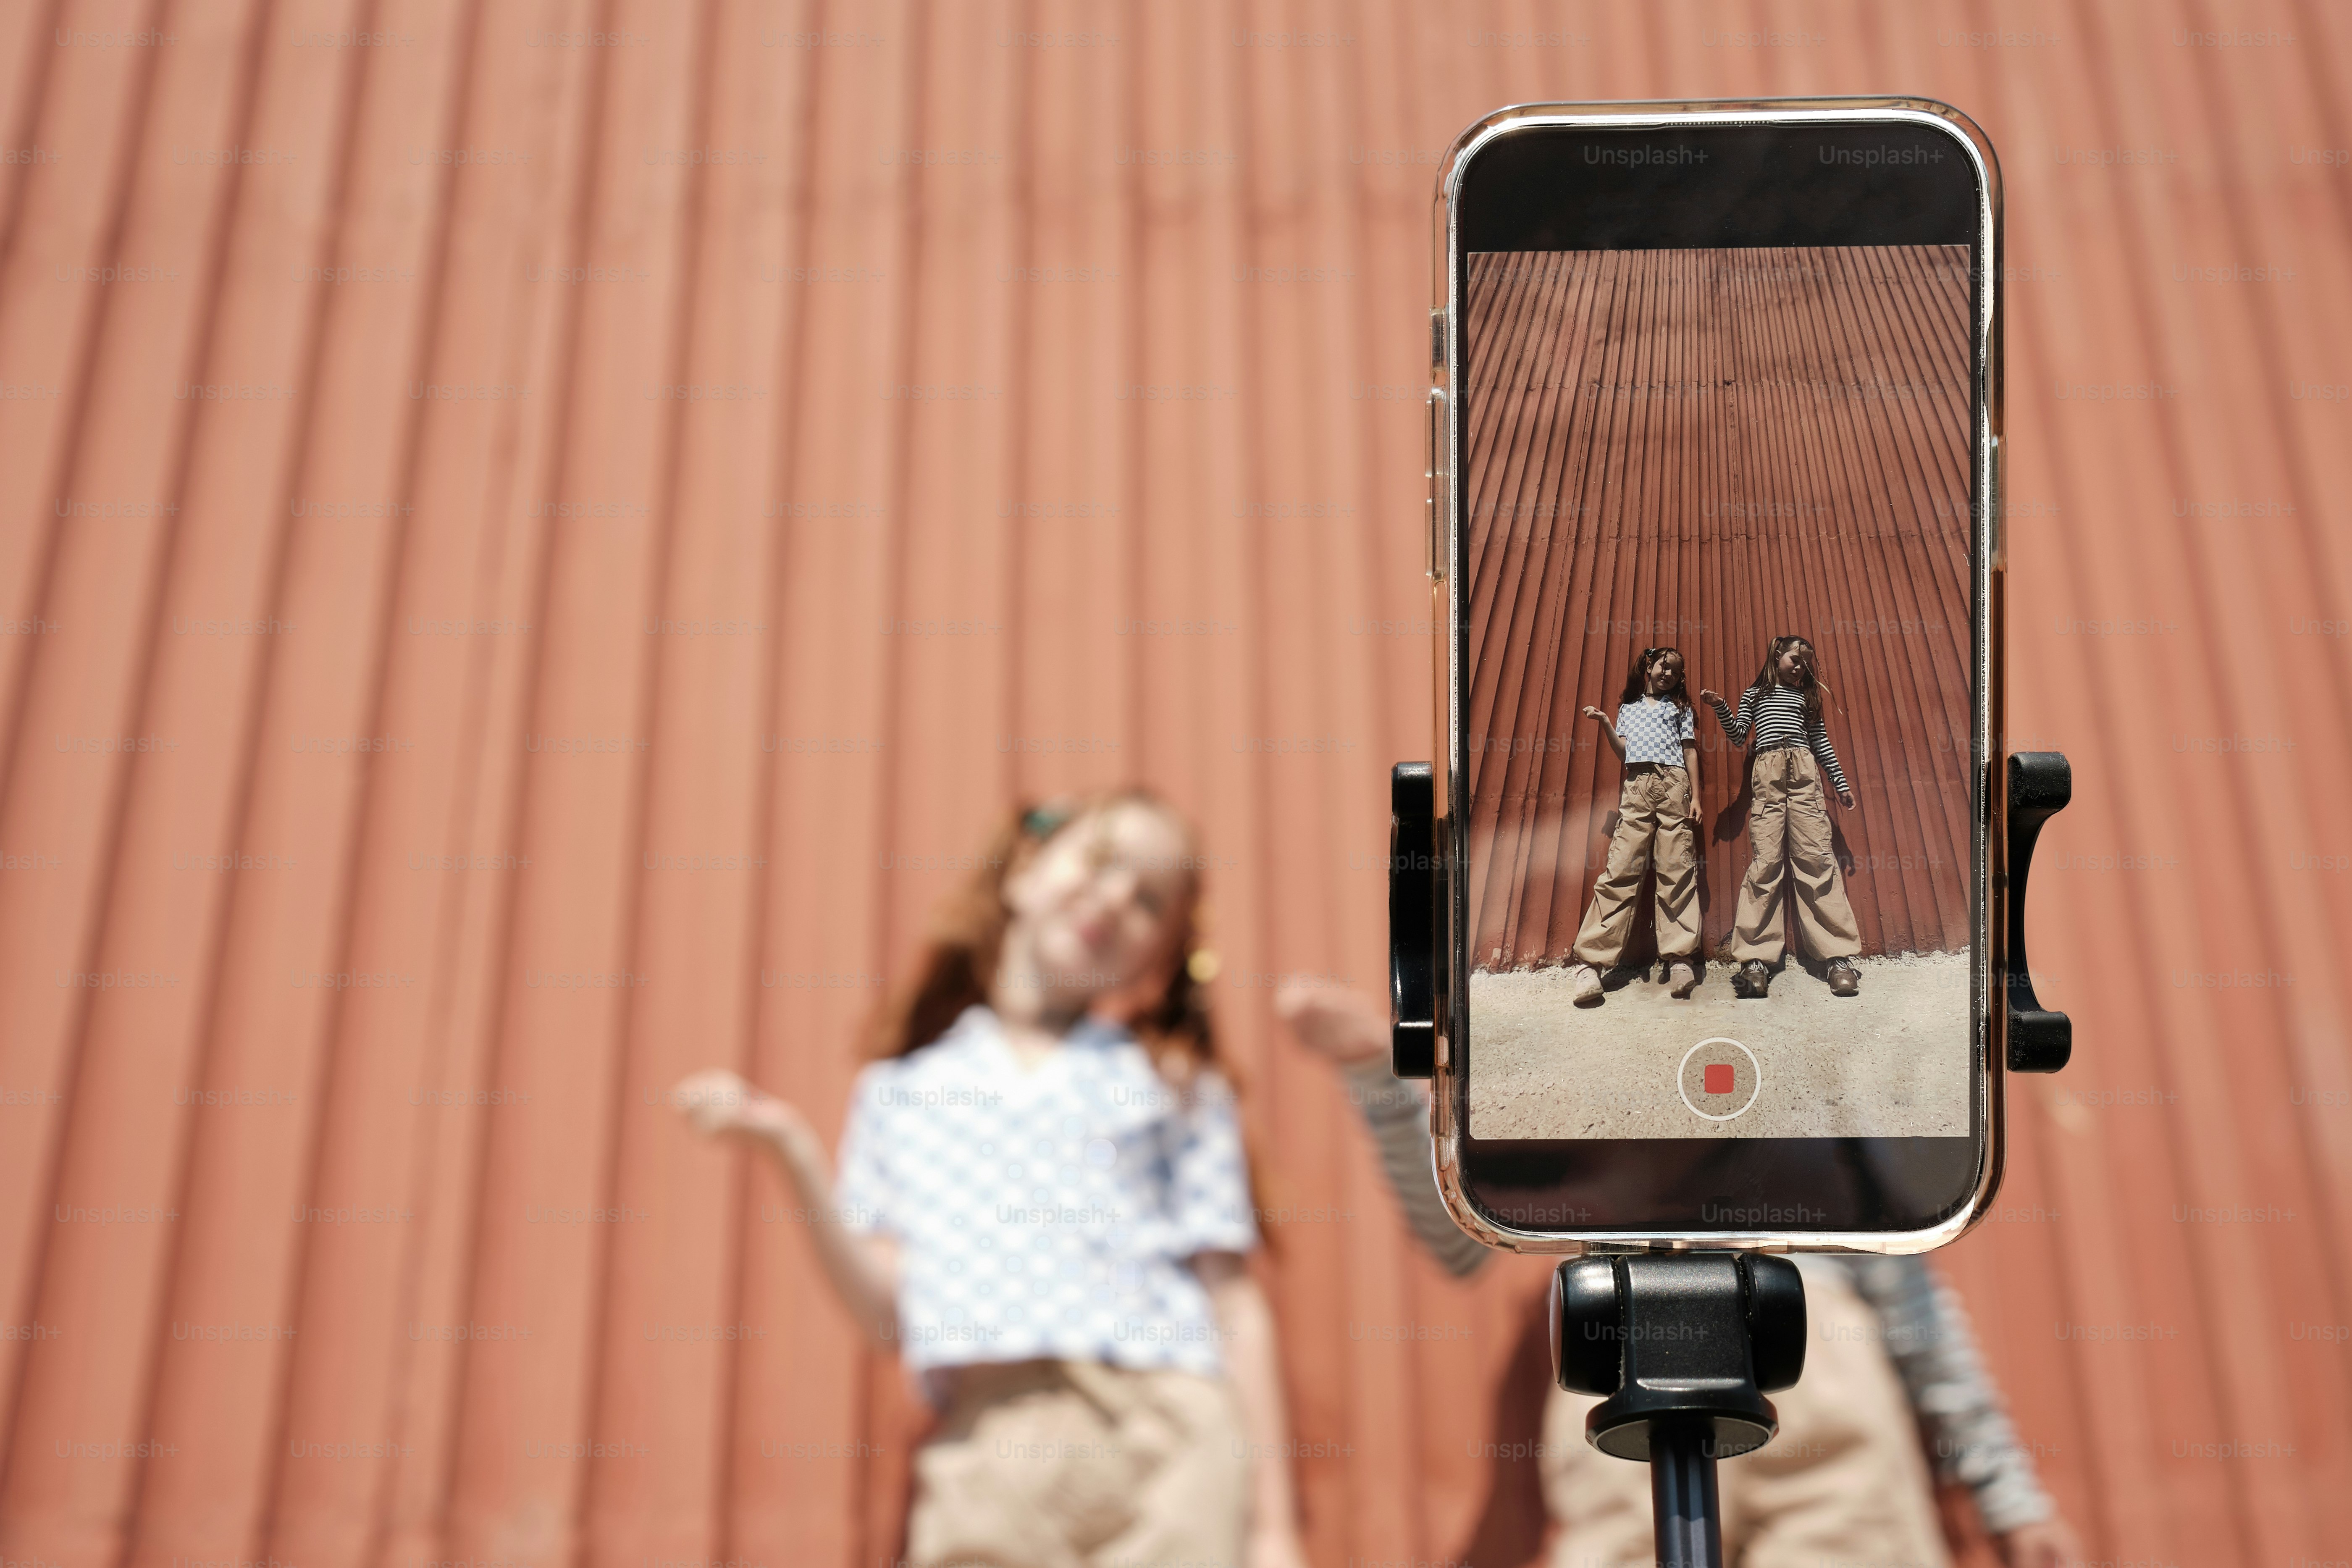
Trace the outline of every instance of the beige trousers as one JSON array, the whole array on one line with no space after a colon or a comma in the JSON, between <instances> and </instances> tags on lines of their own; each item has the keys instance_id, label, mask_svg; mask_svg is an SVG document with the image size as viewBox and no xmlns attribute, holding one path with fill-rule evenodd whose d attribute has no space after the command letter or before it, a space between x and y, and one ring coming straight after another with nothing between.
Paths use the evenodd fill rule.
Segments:
<instances>
[{"instance_id":1,"label":"beige trousers","mask_svg":"<svg viewBox=\"0 0 2352 1568\"><path fill-rule=\"evenodd\" d=\"M1883 1342L1878 1317L1852 1289L1807 1276L1808 1360L1796 1387L1769 1395L1780 1415L1780 1435L1764 1448L1717 1465L1727 1568L1949 1568L1915 1419ZM1559 1526L1550 1568L1649 1568L1655 1559L1647 1466L1604 1456L1586 1442L1583 1425L1594 1399L1555 1392L1547 1409L1542 1459L1548 1508Z\"/></svg>"},{"instance_id":2,"label":"beige trousers","mask_svg":"<svg viewBox=\"0 0 2352 1568\"><path fill-rule=\"evenodd\" d=\"M1639 899L1645 873L1655 865L1655 928L1659 954L1667 960L1696 957L1699 940L1696 833L1690 822L1690 776L1685 767L1645 763L1628 766L1622 788L1618 824L1612 837L1605 867L1595 885L1571 952L1575 960L1602 969L1620 963L1639 910Z\"/></svg>"},{"instance_id":3,"label":"beige trousers","mask_svg":"<svg viewBox=\"0 0 2352 1568\"><path fill-rule=\"evenodd\" d=\"M1215 1568L1240 1563L1250 1463L1236 1409L1227 1384L1182 1372L1130 1370L1091 1362L1032 1361L961 1369L940 1428L915 1456L916 1490L908 1521L908 1568L941 1568L967 1564L1001 1568L1133 1568L1180 1563Z\"/></svg>"},{"instance_id":4,"label":"beige trousers","mask_svg":"<svg viewBox=\"0 0 2352 1568\"><path fill-rule=\"evenodd\" d=\"M1832 828L1816 758L1801 747L1782 747L1757 753L1752 762L1748 832L1752 855L1739 894L1728 956L1734 962L1778 963L1784 952L1783 892L1795 903L1802 950L1816 961L1857 954L1861 950L1858 926L1833 852Z\"/></svg>"}]
</instances>

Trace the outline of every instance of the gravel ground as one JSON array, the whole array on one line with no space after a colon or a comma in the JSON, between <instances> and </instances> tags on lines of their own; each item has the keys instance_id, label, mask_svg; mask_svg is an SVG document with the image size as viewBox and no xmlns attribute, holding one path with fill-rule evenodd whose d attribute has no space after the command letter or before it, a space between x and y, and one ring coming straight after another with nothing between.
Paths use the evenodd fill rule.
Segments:
<instances>
[{"instance_id":1,"label":"gravel ground","mask_svg":"<svg viewBox=\"0 0 2352 1568\"><path fill-rule=\"evenodd\" d=\"M1469 1126L1482 1139L1965 1135L1969 1129L1968 955L1916 953L1857 960L1863 979L1858 997L1835 998L1824 982L1790 963L1761 1001L1734 997L1728 964L1712 963L1691 998L1675 1001L1654 975L1611 975L1604 1003L1586 1008L1572 1005L1568 967L1471 976ZM1753 1053L1760 1079L1748 1109L1727 1121L1708 1121L1685 1103L1679 1075L1688 1075L1695 1103L1711 1111L1750 1100L1751 1070L1740 1064L1734 1093L1709 1100L1686 1053L1710 1037L1735 1039Z\"/></svg>"}]
</instances>

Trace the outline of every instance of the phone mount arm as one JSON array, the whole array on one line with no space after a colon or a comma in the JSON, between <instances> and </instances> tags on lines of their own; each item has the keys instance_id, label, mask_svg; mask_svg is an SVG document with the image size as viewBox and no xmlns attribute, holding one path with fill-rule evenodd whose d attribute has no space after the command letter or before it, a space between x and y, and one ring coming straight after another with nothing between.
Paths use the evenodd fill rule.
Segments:
<instances>
[{"instance_id":1,"label":"phone mount arm","mask_svg":"<svg viewBox=\"0 0 2352 1568\"><path fill-rule=\"evenodd\" d=\"M1801 1275L1786 1258L1733 1252L1589 1256L1561 1263L1553 1279L1549 1320L1555 1378L1563 1389L1604 1396L1587 1416L1587 1439L1606 1455L1650 1463L1657 1560L1662 1568L1722 1568L1716 1462L1760 1447L1777 1432L1777 1414L1763 1392L1792 1386L1802 1371L1806 1347L1806 1305Z\"/></svg>"},{"instance_id":2,"label":"phone mount arm","mask_svg":"<svg viewBox=\"0 0 2352 1568\"><path fill-rule=\"evenodd\" d=\"M1395 763L1391 772L1391 833L1389 865L1392 1070L1399 1079L1431 1079L1435 1066L1436 1003L1442 962L1438 894L1443 886L1436 839L1433 766L1427 763Z\"/></svg>"},{"instance_id":3,"label":"phone mount arm","mask_svg":"<svg viewBox=\"0 0 2352 1568\"><path fill-rule=\"evenodd\" d=\"M2006 1013L2007 1066L2011 1072L2057 1072L2069 1063L2072 1046L2071 1019L2064 1014L2042 1008L2033 990L2025 942L2026 893L2032 855L2042 826L2071 800L2071 766L2061 752L2013 752L2007 757L2006 957L2003 982Z\"/></svg>"}]
</instances>

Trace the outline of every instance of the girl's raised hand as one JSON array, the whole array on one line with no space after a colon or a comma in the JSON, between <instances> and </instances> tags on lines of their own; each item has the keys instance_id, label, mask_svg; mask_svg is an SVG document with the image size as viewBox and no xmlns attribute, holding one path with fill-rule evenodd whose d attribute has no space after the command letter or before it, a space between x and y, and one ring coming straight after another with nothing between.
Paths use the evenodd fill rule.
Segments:
<instances>
[{"instance_id":1,"label":"girl's raised hand","mask_svg":"<svg viewBox=\"0 0 2352 1568\"><path fill-rule=\"evenodd\" d=\"M1713 689L1702 688L1699 694L1702 700L1711 704L1720 703L1723 700Z\"/></svg>"},{"instance_id":2,"label":"girl's raised hand","mask_svg":"<svg viewBox=\"0 0 2352 1568\"><path fill-rule=\"evenodd\" d=\"M800 1114L787 1103L755 1088L733 1071L713 1068L691 1074L673 1088L668 1098L695 1130L706 1137L738 1135L758 1136L800 1126Z\"/></svg>"},{"instance_id":3,"label":"girl's raised hand","mask_svg":"<svg viewBox=\"0 0 2352 1568\"><path fill-rule=\"evenodd\" d=\"M1387 1058L1391 1048L1391 1013L1385 1001L1333 982L1294 976L1282 982L1275 994L1276 1014L1307 1047L1344 1067Z\"/></svg>"},{"instance_id":4,"label":"girl's raised hand","mask_svg":"<svg viewBox=\"0 0 2352 1568\"><path fill-rule=\"evenodd\" d=\"M1583 717L1598 721L1606 722L1607 716L1602 710L1593 705L1586 705L1580 710Z\"/></svg>"}]
</instances>

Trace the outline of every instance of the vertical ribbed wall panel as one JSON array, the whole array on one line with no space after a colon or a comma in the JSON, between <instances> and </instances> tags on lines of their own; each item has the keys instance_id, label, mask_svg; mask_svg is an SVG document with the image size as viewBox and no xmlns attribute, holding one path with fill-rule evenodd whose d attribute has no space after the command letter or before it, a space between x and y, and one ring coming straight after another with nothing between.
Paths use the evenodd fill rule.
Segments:
<instances>
[{"instance_id":1,"label":"vertical ribbed wall panel","mask_svg":"<svg viewBox=\"0 0 2352 1568\"><path fill-rule=\"evenodd\" d=\"M2037 982L2077 1019L2076 1066L2015 1094L2011 1175L1997 1219L1948 1254L2021 1425L2094 1561L2325 1561L2352 1532L2343 1341L2352 1205L2352 873L2334 805L2352 762L2352 565L2331 498L2351 488L2352 194L2341 163L2352 20L2324 5L2229 23L2289 40L2225 48L2187 2L1896 9L1803 0L1770 17L1602 5L917 4L909 0L198 5L62 0L0 8L0 1556L69 1568L274 1559L298 1568L700 1563L861 1568L893 1558L921 1408L830 1301L773 1180L688 1141L659 1093L689 1063L738 1065L839 1131L857 1026L982 826L1018 794L1142 776L1197 815L1209 853L1220 1022L1247 1071L1311 1538L1317 1561L1538 1561L1539 1259L1445 1279L1403 1237L1345 1097L1272 1023L1271 980L1298 971L1381 984L1384 769L1433 748L1420 468L1431 174L1458 128L1500 102L1905 88L1958 101L1990 128L2009 181L2011 742L2073 755L2077 802L2046 834L2032 928ZM1961 644L1838 626L1965 616L1960 426L1933 398L1839 399L1822 420L1797 382L1958 377L1965 284L1924 257L1822 255L1875 280L1834 292L1659 255L1531 258L1538 276L1474 279L1473 359L1520 393L1483 402L1474 486L1475 731L1548 740L1616 690L1639 621L1673 614L1701 680L1734 695L1783 616L1811 617L1862 811L1840 816L1873 948L1950 948L1962 927ZM1540 963L1572 936L1615 769L1549 745L1480 753L1483 957ZM1736 396L1610 399L1590 424L1562 417L1579 384L1703 381L1720 366ZM1745 840L1709 842L1709 934L1727 919ZM1720 504L1793 495L1832 509L1778 528ZM1710 825L1738 781L1709 751Z\"/></svg>"}]
</instances>

